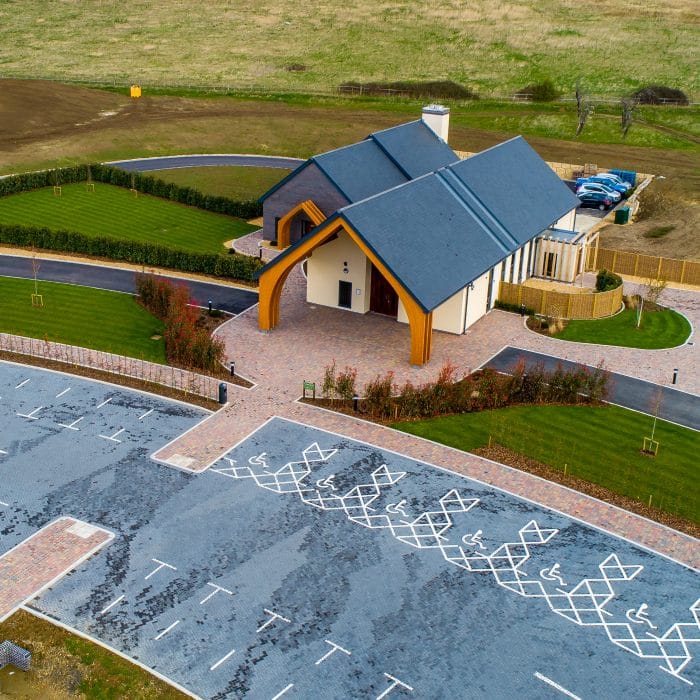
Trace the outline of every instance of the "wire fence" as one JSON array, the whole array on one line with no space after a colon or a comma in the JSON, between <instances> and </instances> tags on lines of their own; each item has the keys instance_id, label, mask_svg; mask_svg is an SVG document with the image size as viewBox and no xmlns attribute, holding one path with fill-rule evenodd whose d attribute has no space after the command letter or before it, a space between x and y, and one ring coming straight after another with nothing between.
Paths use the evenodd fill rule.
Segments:
<instances>
[{"instance_id":1,"label":"wire fence","mask_svg":"<svg viewBox=\"0 0 700 700\"><path fill-rule=\"evenodd\" d=\"M119 355L51 341L0 333L0 350L90 369L161 385L189 394L217 401L220 380L188 370Z\"/></svg>"},{"instance_id":2,"label":"wire fence","mask_svg":"<svg viewBox=\"0 0 700 700\"><path fill-rule=\"evenodd\" d=\"M33 76L33 80L55 81L67 84L129 89L136 82L145 90L172 90L210 93L268 95L291 95L342 96L364 95L371 94L375 96L417 99L445 99L461 101L472 101L468 98L445 95L420 95L412 94L406 89L386 87L372 87L371 92L365 86L342 84L313 88L306 86L297 88L250 83L228 84L216 84L181 82L172 82L126 81L115 78L90 79L70 78L63 75L46 75L41 77ZM506 95L492 94L482 96L485 101L512 102L532 102L524 92ZM620 97L589 96L586 101L601 105L619 105ZM667 98L659 98L660 103L665 106L686 107L699 106L700 102L691 101L686 105L680 104L675 100ZM0 79L26 79L25 75L0 74ZM560 96L554 102L575 102L577 98Z\"/></svg>"}]
</instances>

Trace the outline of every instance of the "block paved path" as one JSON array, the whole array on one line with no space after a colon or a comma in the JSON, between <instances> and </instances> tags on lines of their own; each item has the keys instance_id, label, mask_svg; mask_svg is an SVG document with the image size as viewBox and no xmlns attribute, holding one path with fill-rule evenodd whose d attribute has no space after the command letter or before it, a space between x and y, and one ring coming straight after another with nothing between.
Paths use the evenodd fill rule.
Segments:
<instances>
[{"instance_id":1,"label":"block paved path","mask_svg":"<svg viewBox=\"0 0 700 700\"><path fill-rule=\"evenodd\" d=\"M23 604L30 600L47 587L80 564L113 538L112 533L84 522L65 516L47 525L12 549L0 556L0 623Z\"/></svg>"},{"instance_id":2,"label":"block paved path","mask_svg":"<svg viewBox=\"0 0 700 700\"><path fill-rule=\"evenodd\" d=\"M653 351L564 342L529 332L519 316L495 310L479 321L462 337L434 331L432 360L428 365L419 368L408 365L409 327L376 314L360 315L312 305L305 301L306 282L298 265L290 274L282 295L280 325L269 334L258 331L256 306L219 327L216 332L225 342L229 359L236 362L237 371L258 384L251 391L229 386L230 405L157 453L156 457L166 463L184 456L199 471L275 415L365 441L438 466L445 467L561 511L650 548L696 568L700 568L700 542L690 536L562 486L494 462L385 427L295 402L301 393L302 380L315 381L320 389L325 366L335 359L338 371L347 365L357 368L357 387L379 374L392 371L397 385L408 380L417 383L433 380L443 364L449 360L461 375L485 363L507 344L597 366L601 359L607 368L661 384L670 384L674 366L680 368L679 388L689 392L700 393L700 359L697 345ZM700 325L700 294L686 290L666 289L662 301L686 314L693 326ZM257 248L259 231L236 241L237 247L247 252Z\"/></svg>"}]
</instances>

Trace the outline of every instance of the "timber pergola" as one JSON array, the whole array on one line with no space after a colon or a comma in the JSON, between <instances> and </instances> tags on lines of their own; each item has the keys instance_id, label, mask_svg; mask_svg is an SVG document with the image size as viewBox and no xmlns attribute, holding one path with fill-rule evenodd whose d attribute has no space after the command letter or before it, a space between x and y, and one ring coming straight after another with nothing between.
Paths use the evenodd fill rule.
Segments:
<instances>
[{"instance_id":1,"label":"timber pergola","mask_svg":"<svg viewBox=\"0 0 700 700\"><path fill-rule=\"evenodd\" d=\"M284 249L290 245L291 229L291 225L293 220L296 215L303 212L310 218L315 227L320 225L327 217L323 213L312 200L305 200L293 208L282 217L280 219L277 225L277 239L279 248Z\"/></svg>"},{"instance_id":2,"label":"timber pergola","mask_svg":"<svg viewBox=\"0 0 700 700\"><path fill-rule=\"evenodd\" d=\"M346 232L355 243L380 272L399 296L408 317L411 340L410 362L414 365L422 366L430 359L432 340L432 311L425 311L407 290L376 255L347 221L339 217L333 217L324 224L298 242L264 268L259 277L259 328L265 332L274 329L279 323L281 293L285 282L293 267L308 257L316 249L342 230Z\"/></svg>"}]
</instances>

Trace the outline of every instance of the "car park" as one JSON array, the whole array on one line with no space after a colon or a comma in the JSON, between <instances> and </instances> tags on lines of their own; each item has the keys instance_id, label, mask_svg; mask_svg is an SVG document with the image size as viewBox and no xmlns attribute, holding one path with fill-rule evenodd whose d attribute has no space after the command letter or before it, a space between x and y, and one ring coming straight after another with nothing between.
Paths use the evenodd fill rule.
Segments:
<instances>
[{"instance_id":1,"label":"car park","mask_svg":"<svg viewBox=\"0 0 700 700\"><path fill-rule=\"evenodd\" d=\"M580 178L576 180L577 188L585 184L601 184L610 188L624 196L630 188L629 183L622 182L614 176L611 176L607 174L600 174L584 178Z\"/></svg>"},{"instance_id":2,"label":"car park","mask_svg":"<svg viewBox=\"0 0 700 700\"><path fill-rule=\"evenodd\" d=\"M593 192L606 195L615 203L619 202L622 196L620 193L605 185L598 183L585 183L578 187L577 188L576 193L577 195L584 192Z\"/></svg>"},{"instance_id":3,"label":"car park","mask_svg":"<svg viewBox=\"0 0 700 700\"><path fill-rule=\"evenodd\" d=\"M614 204L613 200L604 193L587 191L576 193L581 203L580 207L592 207L604 211L610 209Z\"/></svg>"}]
</instances>

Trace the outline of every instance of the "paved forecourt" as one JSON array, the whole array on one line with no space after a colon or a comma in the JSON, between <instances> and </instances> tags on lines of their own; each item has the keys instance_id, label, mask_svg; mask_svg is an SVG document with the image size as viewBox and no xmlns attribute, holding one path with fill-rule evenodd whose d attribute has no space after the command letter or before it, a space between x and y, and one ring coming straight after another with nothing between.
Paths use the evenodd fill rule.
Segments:
<instances>
[{"instance_id":1,"label":"paved forecourt","mask_svg":"<svg viewBox=\"0 0 700 700\"><path fill-rule=\"evenodd\" d=\"M155 397L56 373L0 363L0 554L20 544L46 525L67 514L114 534L114 539L28 605L111 646L203 697L445 698L450 697L692 697L700 678L694 655L700 642L699 573L562 515L480 483L373 446L282 419L270 420L203 474L193 475L150 461L152 451L207 416L204 411Z\"/></svg>"}]
</instances>

